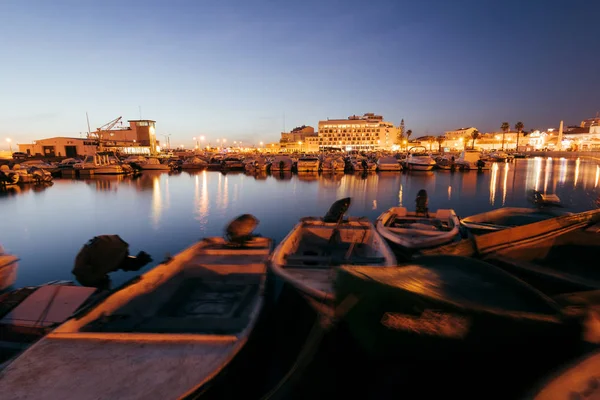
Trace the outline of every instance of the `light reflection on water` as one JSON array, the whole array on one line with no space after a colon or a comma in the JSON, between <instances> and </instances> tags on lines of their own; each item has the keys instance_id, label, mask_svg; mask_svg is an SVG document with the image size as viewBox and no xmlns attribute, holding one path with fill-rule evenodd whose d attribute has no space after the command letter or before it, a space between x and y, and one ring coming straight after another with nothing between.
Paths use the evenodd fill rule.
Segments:
<instances>
[{"instance_id":1,"label":"light reflection on water","mask_svg":"<svg viewBox=\"0 0 600 400\"><path fill-rule=\"evenodd\" d=\"M150 267L160 262L167 253L174 254L205 236L222 235L226 222L242 213L255 214L261 222L258 233L280 241L301 217L309 215L324 215L334 200L347 196L354 198L350 214L375 219L381 212L398 205L413 209L417 191L424 188L429 194L429 209L452 208L461 216L472 215L502 206L531 206L527 199L533 188L558 195L570 211L581 211L593 208L599 193L600 168L596 163L584 160L554 160L537 158L494 164L491 171L478 172L440 171L428 172L349 174L297 174L286 173L251 175L202 171L175 173L145 173L139 177L98 177L82 180L58 179L50 186L23 186L0 192L0 242L8 250L21 258L17 286L37 284L56 279L72 279L71 270L75 256L83 244L96 235L117 233L129 243L132 255L143 249L155 258ZM117 284L137 273L116 273L113 281Z\"/></svg>"}]
</instances>

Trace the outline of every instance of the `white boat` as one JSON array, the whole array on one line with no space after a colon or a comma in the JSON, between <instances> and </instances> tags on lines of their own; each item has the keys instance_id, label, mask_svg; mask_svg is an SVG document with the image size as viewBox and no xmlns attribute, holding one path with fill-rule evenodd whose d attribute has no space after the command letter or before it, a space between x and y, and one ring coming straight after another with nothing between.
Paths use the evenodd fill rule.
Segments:
<instances>
[{"instance_id":1,"label":"white boat","mask_svg":"<svg viewBox=\"0 0 600 400\"><path fill-rule=\"evenodd\" d=\"M281 172L292 171L293 161L289 156L284 156L280 155L275 157L274 158L271 163L271 172Z\"/></svg>"},{"instance_id":2,"label":"white boat","mask_svg":"<svg viewBox=\"0 0 600 400\"><path fill-rule=\"evenodd\" d=\"M491 167L491 163L482 159L481 156L481 152L477 150L464 150L455 161L455 163L460 169L467 170L489 170Z\"/></svg>"},{"instance_id":3,"label":"white boat","mask_svg":"<svg viewBox=\"0 0 600 400\"><path fill-rule=\"evenodd\" d=\"M181 164L181 168L184 169L203 169L208 167L208 163L204 160L199 157L193 157L191 158L186 160Z\"/></svg>"},{"instance_id":4,"label":"white boat","mask_svg":"<svg viewBox=\"0 0 600 400\"><path fill-rule=\"evenodd\" d=\"M491 161L502 162L506 162L509 157L507 153L503 151L497 151L489 154L488 156Z\"/></svg>"},{"instance_id":5,"label":"white boat","mask_svg":"<svg viewBox=\"0 0 600 400\"><path fill-rule=\"evenodd\" d=\"M13 285L16 280L17 274L18 264L19 258L11 254L6 253L0 244L0 292L4 290Z\"/></svg>"},{"instance_id":6,"label":"white boat","mask_svg":"<svg viewBox=\"0 0 600 400\"><path fill-rule=\"evenodd\" d=\"M96 288L77 286L71 281L57 281L38 286L20 288L0 295L0 364L17 355L56 327L64 322L96 292Z\"/></svg>"},{"instance_id":7,"label":"white boat","mask_svg":"<svg viewBox=\"0 0 600 400\"><path fill-rule=\"evenodd\" d=\"M220 238L209 238L200 241L111 294L102 301L64 323L32 346L6 367L0 376L0 392L15 398L78 399L175 399L194 395L206 388L213 378L227 367L245 345L261 313L268 255L271 250L271 239L258 237L249 241L239 248Z\"/></svg>"},{"instance_id":8,"label":"white boat","mask_svg":"<svg viewBox=\"0 0 600 400\"><path fill-rule=\"evenodd\" d=\"M415 146L410 149L407 158L406 163L409 170L425 171L429 171L433 169L436 165L435 160L426 152L426 148L422 146ZM412 151L417 148L422 148L422 151Z\"/></svg>"},{"instance_id":9,"label":"white boat","mask_svg":"<svg viewBox=\"0 0 600 400\"><path fill-rule=\"evenodd\" d=\"M385 156L380 158L377 162L377 170L380 171L401 171L402 167L398 160L395 157L391 156Z\"/></svg>"},{"instance_id":10,"label":"white boat","mask_svg":"<svg viewBox=\"0 0 600 400\"><path fill-rule=\"evenodd\" d=\"M30 161L25 161L20 163L21 167L29 170L33 167L37 168L42 169L52 174L53 173L58 172L59 169L57 164L49 163L42 160L28 160Z\"/></svg>"},{"instance_id":11,"label":"white boat","mask_svg":"<svg viewBox=\"0 0 600 400\"><path fill-rule=\"evenodd\" d=\"M170 165L160 163L159 159L155 157L149 157L145 162L141 162L138 164L142 170L163 170L167 171L171 169Z\"/></svg>"},{"instance_id":12,"label":"white boat","mask_svg":"<svg viewBox=\"0 0 600 400\"><path fill-rule=\"evenodd\" d=\"M422 213L408 212L406 208L402 207L393 207L380 215L376 221L376 230L395 247L401 249L414 250L434 247L446 244L460 239L460 224L459 219L453 209L439 209L435 212L424 215Z\"/></svg>"},{"instance_id":13,"label":"white boat","mask_svg":"<svg viewBox=\"0 0 600 400\"><path fill-rule=\"evenodd\" d=\"M272 253L270 266L274 275L293 287L317 310L330 315L333 310L334 293L333 288L333 270L340 265L373 266L396 266L396 259L392 251L367 218L350 218L342 220L346 208L339 217L330 218L331 210L325 218L315 217L304 217L281 242Z\"/></svg>"},{"instance_id":14,"label":"white boat","mask_svg":"<svg viewBox=\"0 0 600 400\"><path fill-rule=\"evenodd\" d=\"M126 164L122 165L113 160L106 154L98 154L91 156L86 156L83 161L73 164L73 169L81 173L88 171L93 171L94 174L104 174L108 175L115 174L125 174L132 173L133 171L132 167Z\"/></svg>"},{"instance_id":15,"label":"white boat","mask_svg":"<svg viewBox=\"0 0 600 400\"><path fill-rule=\"evenodd\" d=\"M318 157L305 156L300 158L297 163L297 172L315 172L319 171L320 167L320 161Z\"/></svg>"}]
</instances>

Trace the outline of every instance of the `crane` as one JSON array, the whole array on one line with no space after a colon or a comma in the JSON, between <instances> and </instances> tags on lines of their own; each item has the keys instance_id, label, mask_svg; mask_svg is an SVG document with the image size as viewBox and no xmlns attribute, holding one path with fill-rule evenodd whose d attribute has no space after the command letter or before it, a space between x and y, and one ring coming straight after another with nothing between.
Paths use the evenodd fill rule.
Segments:
<instances>
[{"instance_id":1,"label":"crane","mask_svg":"<svg viewBox=\"0 0 600 400\"><path fill-rule=\"evenodd\" d=\"M116 125L122 120L122 116L120 116L98 128L97 129L96 133L98 136L99 138L99 133L102 131L108 131L110 130Z\"/></svg>"}]
</instances>

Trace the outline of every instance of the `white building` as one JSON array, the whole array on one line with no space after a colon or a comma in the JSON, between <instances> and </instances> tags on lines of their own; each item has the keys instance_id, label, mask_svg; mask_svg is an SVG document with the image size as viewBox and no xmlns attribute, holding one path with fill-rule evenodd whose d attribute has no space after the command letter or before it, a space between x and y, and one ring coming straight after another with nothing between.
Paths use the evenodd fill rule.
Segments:
<instances>
[{"instance_id":1,"label":"white building","mask_svg":"<svg viewBox=\"0 0 600 400\"><path fill-rule=\"evenodd\" d=\"M398 128L391 123L384 121L382 116L371 113L367 113L362 116L353 115L345 119L331 119L319 121L317 138L307 138L307 145L312 149L318 145L319 150L330 148L339 148L345 150L372 150L380 148L384 149L393 147L397 140Z\"/></svg>"}]
</instances>

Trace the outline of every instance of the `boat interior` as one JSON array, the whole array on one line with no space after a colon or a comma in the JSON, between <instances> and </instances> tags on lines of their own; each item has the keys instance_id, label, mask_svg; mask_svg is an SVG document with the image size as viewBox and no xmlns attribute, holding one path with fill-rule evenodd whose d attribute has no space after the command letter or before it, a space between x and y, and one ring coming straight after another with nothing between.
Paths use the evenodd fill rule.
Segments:
<instances>
[{"instance_id":1,"label":"boat interior","mask_svg":"<svg viewBox=\"0 0 600 400\"><path fill-rule=\"evenodd\" d=\"M97 318L83 326L79 331L86 332L179 333L208 334L235 334L243 331L248 325L259 300L265 276L265 262L269 253L269 249L244 248L240 249L222 248L218 244L208 249L202 249L186 260L181 261L176 258L143 275L140 280L119 290L113 298L106 301L106 310Z\"/></svg>"},{"instance_id":2,"label":"boat interior","mask_svg":"<svg viewBox=\"0 0 600 400\"><path fill-rule=\"evenodd\" d=\"M600 229L600 223L591 228L576 230L547 240L541 243L537 243L531 246L512 249L507 249L502 251L502 256L522 262L529 263L548 268L555 271L568 273L574 275L600 281L600 270L593 267L594 261L598 259L598 246L600 246L600 235L593 228Z\"/></svg>"},{"instance_id":3,"label":"boat interior","mask_svg":"<svg viewBox=\"0 0 600 400\"><path fill-rule=\"evenodd\" d=\"M438 210L434 213L429 213L429 217L422 215L418 215L414 212L407 212L406 208L400 207L396 207L392 211L392 216L383 224L392 232L402 232L406 229L412 229L436 232L448 232L455 228L454 220L452 220L450 210Z\"/></svg>"},{"instance_id":4,"label":"boat interior","mask_svg":"<svg viewBox=\"0 0 600 400\"><path fill-rule=\"evenodd\" d=\"M505 210L503 209L495 210L481 214L465 218L465 222L483 224L490 224L508 227L516 226L520 226L545 220L559 216L567 213L556 210L544 209L528 209L523 209Z\"/></svg>"},{"instance_id":5,"label":"boat interior","mask_svg":"<svg viewBox=\"0 0 600 400\"><path fill-rule=\"evenodd\" d=\"M371 224L360 221L345 222L341 224L317 222L313 223L305 221L300 228L296 229L289 241L288 248L284 249L282 259L274 261L289 268L329 269L333 266L345 264L356 265L385 265L387 260L380 250L380 246L377 242L380 238L376 237Z\"/></svg>"}]
</instances>

